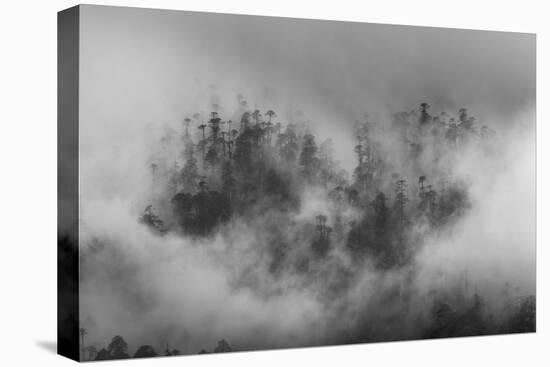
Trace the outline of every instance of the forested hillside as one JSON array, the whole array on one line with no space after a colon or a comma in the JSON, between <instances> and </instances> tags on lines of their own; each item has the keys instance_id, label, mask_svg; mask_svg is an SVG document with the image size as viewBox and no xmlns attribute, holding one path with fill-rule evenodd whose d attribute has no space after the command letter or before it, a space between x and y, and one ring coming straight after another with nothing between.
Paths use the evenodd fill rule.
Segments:
<instances>
[{"instance_id":1,"label":"forested hillside","mask_svg":"<svg viewBox=\"0 0 550 367\"><path fill-rule=\"evenodd\" d=\"M167 128L147 163L150 192L138 220L158 241L154 246L170 246L171 254L178 253L178 246L205 252L226 275L228 286L235 293L249 292L266 306L280 298L298 294L307 302L315 302L315 321L304 323L306 336L286 341L257 339L258 345L241 335L218 335L203 347L184 346L194 335L184 333L173 342L182 354L204 352L217 340L226 338L236 350L475 335L535 331L535 298L507 283L488 298L467 273L453 279L440 270L426 281L422 263L427 241L435 242L451 233L476 204L470 194L470 181L462 176L458 168L465 156L492 157L501 143L498 133L479 122L465 109L445 112L433 111L426 102L407 112L394 112L390 123L381 123L367 116L353 126L354 143L344 148L354 152L355 159L353 171L343 169L330 136L318 136L315 123L299 112L279 118L277 111L252 109L240 94L232 107L212 104L210 113L190 112L177 128ZM105 350L87 347L83 354L85 359L129 358L128 344L118 335ZM134 356L155 356L167 340L159 340L142 330L149 345L140 346ZM85 256L93 258L108 242L98 239ZM222 339L216 351L232 351L228 343ZM181 292L176 279L171 293ZM83 348L88 330L81 329ZM167 347L165 355L181 354ZM350 128L335 122L333 129ZM167 250L153 247L151 253ZM494 296L505 301L496 305ZM181 261L194 260L181 255ZM84 258L84 270L90 261ZM202 289L200 280L195 287Z\"/></svg>"}]
</instances>

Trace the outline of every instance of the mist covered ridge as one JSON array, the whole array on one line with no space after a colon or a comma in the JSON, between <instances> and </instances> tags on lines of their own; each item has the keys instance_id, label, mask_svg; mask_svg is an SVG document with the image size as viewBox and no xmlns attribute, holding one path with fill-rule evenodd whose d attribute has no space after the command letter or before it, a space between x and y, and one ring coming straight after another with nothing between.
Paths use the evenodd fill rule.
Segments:
<instances>
[{"instance_id":1,"label":"mist covered ridge","mask_svg":"<svg viewBox=\"0 0 550 367\"><path fill-rule=\"evenodd\" d=\"M355 121L335 121L327 130L299 109L260 108L241 94L235 94L233 100L220 99L211 85L208 109L187 111L179 122L150 126L140 134L139 154L128 155L128 166L112 166L134 182L126 195L110 195L117 180L102 178L82 203L81 242L81 333L84 360L251 350L526 332L535 332L534 236L531 221L534 214L533 157L528 148L533 141L533 130L522 124L512 127L488 126L465 108L437 111L424 101L406 111L366 115ZM330 131L339 133L335 140Z\"/></svg>"}]
</instances>

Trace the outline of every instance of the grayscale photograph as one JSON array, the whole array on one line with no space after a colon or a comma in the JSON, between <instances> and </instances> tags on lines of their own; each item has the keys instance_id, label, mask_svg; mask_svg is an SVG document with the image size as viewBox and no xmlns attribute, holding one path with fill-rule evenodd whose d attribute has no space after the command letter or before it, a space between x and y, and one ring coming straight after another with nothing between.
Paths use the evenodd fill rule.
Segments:
<instances>
[{"instance_id":1,"label":"grayscale photograph","mask_svg":"<svg viewBox=\"0 0 550 367\"><path fill-rule=\"evenodd\" d=\"M80 361L251 351L536 332L535 34L259 16L80 5L78 19L78 205L77 240L60 224L58 235L59 256L78 256L78 277L64 289L77 290L78 314L60 313L60 322L77 344Z\"/></svg>"}]
</instances>

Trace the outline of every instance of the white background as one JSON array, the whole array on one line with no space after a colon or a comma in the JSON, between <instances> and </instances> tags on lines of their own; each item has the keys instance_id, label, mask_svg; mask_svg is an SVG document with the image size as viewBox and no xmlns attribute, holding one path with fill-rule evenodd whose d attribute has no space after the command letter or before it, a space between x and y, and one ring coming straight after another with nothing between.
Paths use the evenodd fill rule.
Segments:
<instances>
[{"instance_id":1,"label":"white background","mask_svg":"<svg viewBox=\"0 0 550 367\"><path fill-rule=\"evenodd\" d=\"M0 2L0 175L1 206L0 213L0 366L22 365L62 366L74 363L55 354L56 318L56 11L78 4L73 1L11 1ZM348 1L340 0L328 3L284 0L271 1L237 0L142 1L93 1L97 4L149 7L295 17L528 32L537 33L537 80L538 110L537 120L538 250L537 333L528 335L466 338L430 341L389 343L281 351L107 362L101 365L164 366L230 366L333 365L434 366L530 366L549 365L550 331L548 312L548 255L543 247L548 241L548 193L543 188L548 187L548 128L545 123L548 113L549 17L543 1L473 1L467 0L437 1Z\"/></svg>"}]
</instances>

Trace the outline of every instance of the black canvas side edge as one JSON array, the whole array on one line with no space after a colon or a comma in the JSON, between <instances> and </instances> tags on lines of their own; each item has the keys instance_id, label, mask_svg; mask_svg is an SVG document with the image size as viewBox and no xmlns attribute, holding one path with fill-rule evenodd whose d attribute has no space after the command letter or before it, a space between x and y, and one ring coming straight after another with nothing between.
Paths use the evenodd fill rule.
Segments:
<instances>
[{"instance_id":1,"label":"black canvas side edge","mask_svg":"<svg viewBox=\"0 0 550 367\"><path fill-rule=\"evenodd\" d=\"M79 164L78 160L79 144L79 7L77 6L58 12L58 129L57 133L58 143L57 161L58 165L58 252L57 275L57 350L58 354L77 361L80 361L79 344L79 232L78 228L79 198Z\"/></svg>"}]
</instances>

